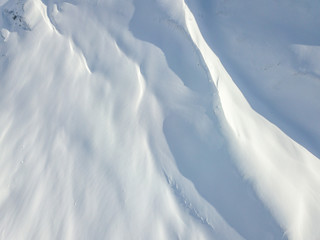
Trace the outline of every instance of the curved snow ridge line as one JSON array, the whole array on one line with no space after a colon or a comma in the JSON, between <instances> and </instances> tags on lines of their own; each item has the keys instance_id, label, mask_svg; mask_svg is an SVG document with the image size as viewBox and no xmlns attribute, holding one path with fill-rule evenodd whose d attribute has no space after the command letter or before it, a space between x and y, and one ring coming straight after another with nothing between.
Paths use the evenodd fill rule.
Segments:
<instances>
[{"instance_id":1,"label":"curved snow ridge line","mask_svg":"<svg viewBox=\"0 0 320 240\"><path fill-rule=\"evenodd\" d=\"M184 2L185 20L186 30L203 58L213 82L218 90L222 108L225 119L232 132L228 137L233 144L236 151L240 154L238 158L238 163L241 169L244 173L253 183L258 193L265 204L269 207L281 226L285 229L289 239L319 239L320 235L320 231L317 225L320 220L320 209L319 205L320 199L320 161L300 145L292 140L277 127L265 119L253 110L222 65L220 61L207 44L202 36L195 19L188 7Z\"/></svg>"},{"instance_id":2,"label":"curved snow ridge line","mask_svg":"<svg viewBox=\"0 0 320 240\"><path fill-rule=\"evenodd\" d=\"M89 67L87 59L84 54L83 52L75 43L71 38L66 38L68 39L69 47L72 53L76 55L78 57L81 64L84 68L88 74L92 74L92 72L90 68ZM79 69L84 69L80 67L79 67ZM61 36L63 36L62 34Z\"/></svg>"},{"instance_id":3,"label":"curved snow ridge line","mask_svg":"<svg viewBox=\"0 0 320 240\"><path fill-rule=\"evenodd\" d=\"M141 102L143 98L146 87L145 84L145 80L142 73L141 74L141 70L138 64L136 64L136 68L138 83L139 88L138 93L136 108L140 108L139 107L141 104Z\"/></svg>"},{"instance_id":4,"label":"curved snow ridge line","mask_svg":"<svg viewBox=\"0 0 320 240\"><path fill-rule=\"evenodd\" d=\"M46 30L50 32L55 33L64 38L68 41L70 49L71 49L72 53L78 56L82 65L83 65L85 70L90 74L92 74L92 72L90 68L89 67L87 59L82 50L77 45L72 38L63 34L54 18L53 14L57 14L58 10L58 8L57 4L54 4L50 2L45 3L39 0L35 1L28 2L27 9L30 12L28 13L31 23L36 21L30 16L41 15L37 18L41 18L43 22L47 25L47 29ZM81 67L78 68L81 69Z\"/></svg>"}]
</instances>

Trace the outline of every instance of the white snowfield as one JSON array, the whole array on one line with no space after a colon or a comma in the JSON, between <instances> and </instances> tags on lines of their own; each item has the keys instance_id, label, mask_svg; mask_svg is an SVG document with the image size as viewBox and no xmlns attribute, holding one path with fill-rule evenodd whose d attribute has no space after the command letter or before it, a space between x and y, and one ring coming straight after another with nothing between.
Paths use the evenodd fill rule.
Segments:
<instances>
[{"instance_id":1,"label":"white snowfield","mask_svg":"<svg viewBox=\"0 0 320 240\"><path fill-rule=\"evenodd\" d=\"M270 240L275 239L320 240L320 49L320 33L316 33L320 7L318 0L295 3L291 0L284 0L278 5L268 0L258 0L259 4L246 0L241 7L237 1L168 0L0 0L1 19L0 56L0 240L58 239L163 239ZM300 41L295 31L306 29ZM294 14L307 17L299 22L295 21ZM213 50L218 50L222 64ZM260 35L250 39L252 32ZM238 32L234 26L242 26Z\"/></svg>"}]
</instances>

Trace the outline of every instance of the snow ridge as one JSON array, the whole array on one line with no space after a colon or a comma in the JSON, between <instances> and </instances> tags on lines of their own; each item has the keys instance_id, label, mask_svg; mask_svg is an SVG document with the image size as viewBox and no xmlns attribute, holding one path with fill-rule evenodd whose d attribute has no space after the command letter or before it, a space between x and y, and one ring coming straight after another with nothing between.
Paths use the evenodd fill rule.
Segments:
<instances>
[{"instance_id":1,"label":"snow ridge","mask_svg":"<svg viewBox=\"0 0 320 240\"><path fill-rule=\"evenodd\" d=\"M316 223L320 221L320 210L319 206L320 198L320 179L318 173L320 170L320 163L318 159L300 145L295 142L288 137L278 128L253 111L241 93L222 66L219 60L210 49L203 38L192 14L186 4L184 4L186 27L194 43L198 48L207 66L213 81L218 90L224 116L232 132L230 138L233 142L235 150L243 153L238 162L240 167L248 179L252 181L263 201L268 205L275 216L285 229L289 239L319 239L320 233ZM291 211L294 209L300 209L297 211ZM288 199L290 199L290 204L287 203Z\"/></svg>"},{"instance_id":2,"label":"snow ridge","mask_svg":"<svg viewBox=\"0 0 320 240\"><path fill-rule=\"evenodd\" d=\"M242 240L289 238L294 240L319 239L320 233L317 224L320 220L320 193L319 160L252 109L201 34L193 15L184 1L158 0L154 1L60 0L50 1L42 0L13 1L1 0L2 17L1 22L0 67L0 239L193 239ZM261 200L270 210L278 223L271 216ZM234 167L235 162L241 171Z\"/></svg>"}]
</instances>

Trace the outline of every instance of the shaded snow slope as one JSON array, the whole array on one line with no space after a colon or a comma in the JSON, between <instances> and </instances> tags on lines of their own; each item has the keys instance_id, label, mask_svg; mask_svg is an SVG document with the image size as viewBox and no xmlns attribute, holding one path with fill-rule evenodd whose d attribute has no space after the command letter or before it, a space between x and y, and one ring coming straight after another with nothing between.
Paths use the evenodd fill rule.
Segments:
<instances>
[{"instance_id":1,"label":"shaded snow slope","mask_svg":"<svg viewBox=\"0 0 320 240\"><path fill-rule=\"evenodd\" d=\"M32 30L27 32L22 28L9 32L10 23L2 23L6 36L1 45L2 56L1 73L1 206L0 233L1 239L212 239L242 239L219 215L216 211L199 196L191 183L179 174L165 140L162 130L165 109L178 100L176 108L193 98L180 81L168 68L162 53L151 45L137 40L130 34L127 27L134 10L133 5L127 2L101 3L84 2L70 3L61 2L48 7L40 1L27 1L24 7L24 18ZM15 3L8 2L1 8L16 8Z\"/></svg>"},{"instance_id":2,"label":"shaded snow slope","mask_svg":"<svg viewBox=\"0 0 320 240\"><path fill-rule=\"evenodd\" d=\"M314 0L298 1L286 0L278 1L259 0L255 1L217 0L188 0L189 6L194 14L203 35L210 48L215 52L230 75L253 108L259 113L275 124L290 137L303 146L319 158L320 154L320 129L319 125L320 119L320 77L319 73L320 65L319 51L320 39L319 24L320 1Z\"/></svg>"},{"instance_id":3,"label":"shaded snow slope","mask_svg":"<svg viewBox=\"0 0 320 240\"><path fill-rule=\"evenodd\" d=\"M183 25L171 16L169 9L163 9L161 3L157 7L152 3L147 4L143 1L135 1L135 13L130 23L130 27L135 36L158 46L164 53L169 66L180 78L187 87L195 92L201 105L196 106L201 111L195 114L191 112L194 104L188 103L184 106L188 109L170 111L164 122L164 132L173 155L182 174L192 181L201 195L218 210L232 227L236 228L239 233L247 239L255 239L259 238L266 239L270 236L280 239L283 233L268 211L260 202L249 184L243 180L234 165L234 158L229 152L229 144L222 131L222 127L216 115L221 115L221 109L218 94L215 88L209 82L210 77L202 58ZM138 27L144 24L144 28ZM177 12L175 16L180 16Z\"/></svg>"},{"instance_id":4,"label":"shaded snow slope","mask_svg":"<svg viewBox=\"0 0 320 240\"><path fill-rule=\"evenodd\" d=\"M217 58L210 49L202 37L191 12L186 6L186 25L191 37L198 48L203 57L211 77L218 90L224 116L230 128L232 141L234 141L235 149L244 154L239 159L239 165L248 178L252 180L260 196L271 209L278 220L286 228L286 233L290 239L317 239L320 235L318 224L320 220L320 191L320 178L319 174L320 168L320 164L319 160L300 145L296 143L288 137L275 126L268 122L255 112L250 107L239 90L221 65ZM287 203L288 199L290 199L290 204Z\"/></svg>"},{"instance_id":5,"label":"shaded snow slope","mask_svg":"<svg viewBox=\"0 0 320 240\"><path fill-rule=\"evenodd\" d=\"M186 2L162 0L156 1L128 0L106 1L80 1L1 0L0 5L2 16L1 21L0 68L0 239L253 239L318 239L320 234L317 224L320 220L320 162L317 158L271 123L252 109L201 34L195 19ZM307 62L307 69L317 74L317 62L310 59L305 46L293 45L294 51Z\"/></svg>"}]
</instances>

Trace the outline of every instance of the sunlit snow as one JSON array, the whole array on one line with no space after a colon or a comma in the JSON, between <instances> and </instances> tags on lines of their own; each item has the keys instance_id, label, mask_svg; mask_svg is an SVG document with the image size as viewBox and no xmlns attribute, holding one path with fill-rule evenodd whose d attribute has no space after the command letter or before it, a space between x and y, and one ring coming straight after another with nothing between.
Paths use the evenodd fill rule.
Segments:
<instances>
[{"instance_id":1,"label":"sunlit snow","mask_svg":"<svg viewBox=\"0 0 320 240\"><path fill-rule=\"evenodd\" d=\"M315 0L291 1L180 0L0 0L0 181L0 239L147 239L164 239L269 240L273 239L306 240L320 240L320 37L320 2Z\"/></svg>"}]
</instances>

